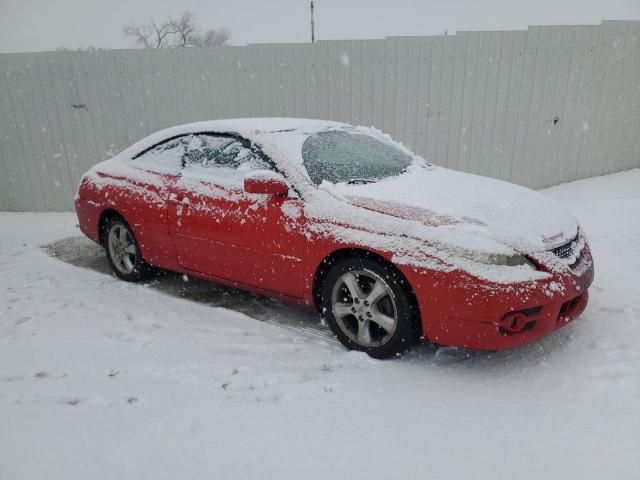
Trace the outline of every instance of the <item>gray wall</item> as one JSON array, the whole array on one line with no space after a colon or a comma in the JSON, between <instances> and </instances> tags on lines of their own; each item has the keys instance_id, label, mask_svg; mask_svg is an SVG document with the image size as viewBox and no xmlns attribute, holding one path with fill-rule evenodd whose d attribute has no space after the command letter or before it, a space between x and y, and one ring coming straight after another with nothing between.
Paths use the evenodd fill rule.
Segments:
<instances>
[{"instance_id":1,"label":"gray wall","mask_svg":"<svg viewBox=\"0 0 640 480\"><path fill-rule=\"evenodd\" d=\"M640 22L606 21L597 26L530 27L527 31L491 32L461 32L454 36L389 38L382 40L346 41L201 49L134 50L0 54L0 210L37 211L70 210L78 178L86 169L142 137L164 127L197 120L252 116L289 116L322 118L377 126L433 162L456 169L492 176L536 188L640 166Z\"/></svg>"}]
</instances>

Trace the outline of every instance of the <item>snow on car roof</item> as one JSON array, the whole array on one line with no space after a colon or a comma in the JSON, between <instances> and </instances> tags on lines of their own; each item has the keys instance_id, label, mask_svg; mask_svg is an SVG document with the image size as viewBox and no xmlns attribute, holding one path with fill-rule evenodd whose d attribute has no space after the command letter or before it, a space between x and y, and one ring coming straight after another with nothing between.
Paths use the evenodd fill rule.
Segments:
<instances>
[{"instance_id":1,"label":"snow on car roof","mask_svg":"<svg viewBox=\"0 0 640 480\"><path fill-rule=\"evenodd\" d=\"M252 142L266 146L268 151L273 155L281 154L301 164L301 145L309 134L327 129L351 127L347 124L333 121L297 118L277 117L258 117L252 118L222 119L189 123L171 127L155 132L126 148L112 158L111 167L115 167L119 163L131 159L145 151L170 138L193 133L231 133L236 134ZM105 165L103 161L99 166L103 169Z\"/></svg>"},{"instance_id":2,"label":"snow on car roof","mask_svg":"<svg viewBox=\"0 0 640 480\"><path fill-rule=\"evenodd\" d=\"M302 130L309 133L330 128L348 127L347 124L332 121L295 118L263 117L261 118L246 118L215 120L196 122L170 127L151 134L123 151L121 155L131 157L143 151L168 138L191 133L211 132L216 133L235 133L254 142L261 136L266 134Z\"/></svg>"}]
</instances>

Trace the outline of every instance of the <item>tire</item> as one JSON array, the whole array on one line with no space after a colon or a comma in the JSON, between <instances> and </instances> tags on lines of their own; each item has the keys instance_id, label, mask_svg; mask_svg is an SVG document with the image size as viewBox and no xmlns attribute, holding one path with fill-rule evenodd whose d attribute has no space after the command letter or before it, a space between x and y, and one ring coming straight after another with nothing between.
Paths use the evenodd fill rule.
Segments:
<instances>
[{"instance_id":1,"label":"tire","mask_svg":"<svg viewBox=\"0 0 640 480\"><path fill-rule=\"evenodd\" d=\"M132 231L126 222L120 216L112 216L106 222L103 234L103 241L107 259L110 266L117 277L125 281L132 282L138 282L150 277L152 273L152 268L143 260L139 246Z\"/></svg>"},{"instance_id":2,"label":"tire","mask_svg":"<svg viewBox=\"0 0 640 480\"><path fill-rule=\"evenodd\" d=\"M347 349L365 352L374 358L384 359L402 354L414 343L417 337L414 326L417 313L406 279L390 264L381 262L371 258L356 257L338 262L331 267L323 284L321 292L321 303L323 315L332 331Z\"/></svg>"}]
</instances>

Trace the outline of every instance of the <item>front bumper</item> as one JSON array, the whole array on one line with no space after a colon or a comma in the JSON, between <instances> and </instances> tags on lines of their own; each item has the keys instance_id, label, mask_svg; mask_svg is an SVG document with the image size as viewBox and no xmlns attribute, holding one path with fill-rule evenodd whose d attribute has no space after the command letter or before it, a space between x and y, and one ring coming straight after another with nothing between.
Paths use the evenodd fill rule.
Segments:
<instances>
[{"instance_id":1,"label":"front bumper","mask_svg":"<svg viewBox=\"0 0 640 480\"><path fill-rule=\"evenodd\" d=\"M560 273L554 273L549 279L511 284L504 284L482 281L462 271L447 272L419 271L405 272L414 289L419 304L424 337L429 341L438 344L472 349L493 351L512 348L531 343L568 324L583 312L588 302L588 289L594 277L593 260L586 244L579 264Z\"/></svg>"}]
</instances>

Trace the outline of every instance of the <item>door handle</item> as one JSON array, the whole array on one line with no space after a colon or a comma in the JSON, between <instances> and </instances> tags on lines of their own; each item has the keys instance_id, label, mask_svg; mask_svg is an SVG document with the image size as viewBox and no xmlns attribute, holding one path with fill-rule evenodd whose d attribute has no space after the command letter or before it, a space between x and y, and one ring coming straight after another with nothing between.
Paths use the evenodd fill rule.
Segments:
<instances>
[{"instance_id":1,"label":"door handle","mask_svg":"<svg viewBox=\"0 0 640 480\"><path fill-rule=\"evenodd\" d=\"M184 206L189 206L191 203L189 198L188 197L184 197L180 199L175 193L171 193L169 196L168 201L171 203L176 204L180 204Z\"/></svg>"}]
</instances>

